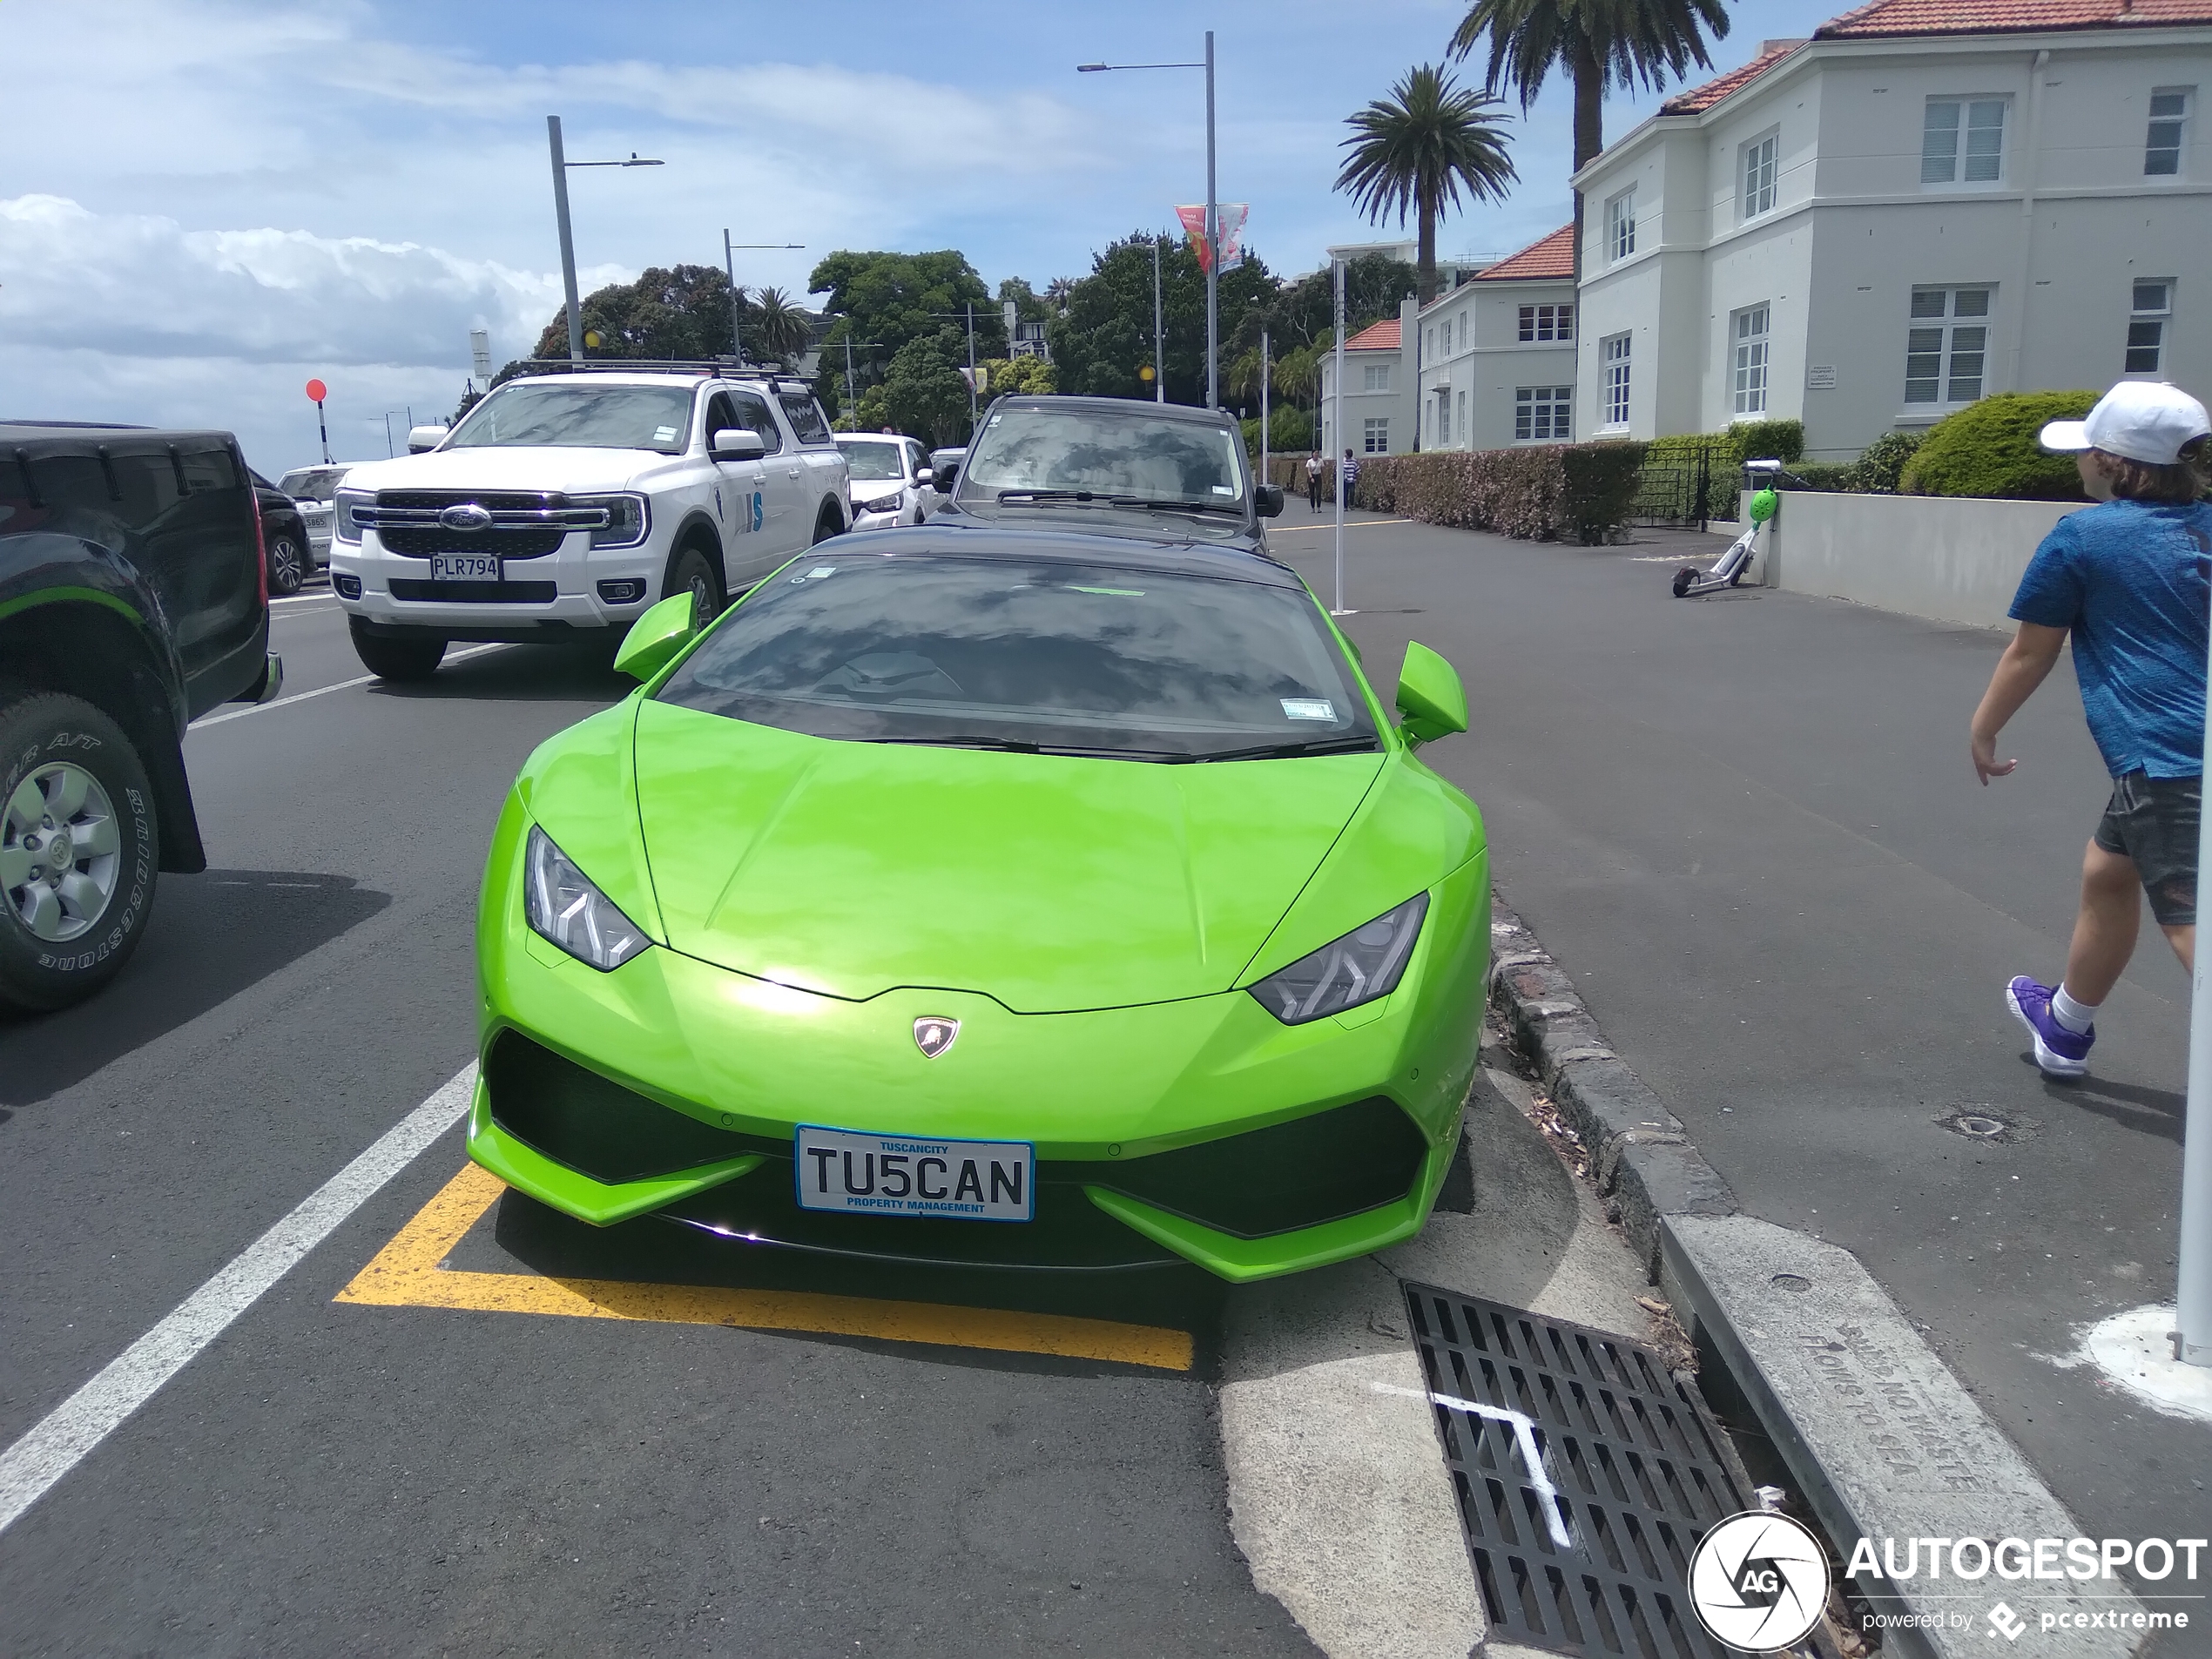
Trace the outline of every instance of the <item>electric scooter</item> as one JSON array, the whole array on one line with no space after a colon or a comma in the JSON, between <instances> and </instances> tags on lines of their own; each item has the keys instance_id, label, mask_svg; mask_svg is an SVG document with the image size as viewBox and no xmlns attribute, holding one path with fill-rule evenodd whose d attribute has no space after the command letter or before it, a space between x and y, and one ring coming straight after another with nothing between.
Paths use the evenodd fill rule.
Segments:
<instances>
[{"instance_id":1,"label":"electric scooter","mask_svg":"<svg viewBox=\"0 0 2212 1659\"><path fill-rule=\"evenodd\" d=\"M1710 571L1700 572L1695 566L1685 566L1675 572L1671 591L1677 597L1701 597L1735 587L1751 563L1762 527L1774 517L1779 502L1775 485L1777 478L1790 477L1777 459L1759 459L1744 462L1747 486L1755 480L1758 486L1749 504L1749 526L1730 546Z\"/></svg>"}]
</instances>

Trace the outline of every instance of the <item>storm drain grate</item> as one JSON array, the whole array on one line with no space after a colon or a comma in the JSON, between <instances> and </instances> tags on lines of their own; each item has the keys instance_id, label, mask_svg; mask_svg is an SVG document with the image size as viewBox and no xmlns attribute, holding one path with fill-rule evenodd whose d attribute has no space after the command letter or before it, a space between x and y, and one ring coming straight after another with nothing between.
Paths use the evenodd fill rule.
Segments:
<instances>
[{"instance_id":1,"label":"storm drain grate","mask_svg":"<svg viewBox=\"0 0 2212 1659\"><path fill-rule=\"evenodd\" d=\"M1704 1530L1723 1518L1752 1507L1732 1477L1714 1420L1653 1351L1615 1335L1411 1282L1405 1286L1413 1333L1488 1621L1501 1637L1568 1654L1631 1656L1633 1659L1718 1659L1727 1653L1699 1625L1685 1595L1689 1560Z\"/></svg>"}]
</instances>

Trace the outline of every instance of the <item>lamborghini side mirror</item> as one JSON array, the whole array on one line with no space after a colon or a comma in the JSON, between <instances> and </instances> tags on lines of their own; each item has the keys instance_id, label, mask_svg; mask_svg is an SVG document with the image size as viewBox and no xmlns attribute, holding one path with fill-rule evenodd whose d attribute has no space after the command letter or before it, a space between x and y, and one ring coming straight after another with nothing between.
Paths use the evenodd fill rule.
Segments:
<instances>
[{"instance_id":1,"label":"lamborghini side mirror","mask_svg":"<svg viewBox=\"0 0 2212 1659\"><path fill-rule=\"evenodd\" d=\"M638 617L619 647L613 664L616 670L643 682L654 677L690 642L694 634L694 595L687 590L660 601Z\"/></svg>"},{"instance_id":2,"label":"lamborghini side mirror","mask_svg":"<svg viewBox=\"0 0 2212 1659\"><path fill-rule=\"evenodd\" d=\"M1467 730L1467 706L1463 685L1454 669L1444 658L1417 641L1408 644L1399 678L1395 704L1403 719L1399 730L1407 742L1415 745Z\"/></svg>"}]
</instances>

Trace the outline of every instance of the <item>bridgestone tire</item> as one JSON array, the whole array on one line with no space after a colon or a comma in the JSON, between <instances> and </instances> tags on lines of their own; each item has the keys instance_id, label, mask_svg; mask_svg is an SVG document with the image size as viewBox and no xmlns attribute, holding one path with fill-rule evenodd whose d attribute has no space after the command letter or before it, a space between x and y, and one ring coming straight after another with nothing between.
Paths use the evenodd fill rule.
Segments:
<instances>
[{"instance_id":1,"label":"bridgestone tire","mask_svg":"<svg viewBox=\"0 0 2212 1659\"><path fill-rule=\"evenodd\" d=\"M357 657L370 672L384 679L398 682L426 680L435 672L448 647L442 636L411 630L405 633L374 632L364 628L358 618L349 618L349 631Z\"/></svg>"},{"instance_id":2,"label":"bridgestone tire","mask_svg":"<svg viewBox=\"0 0 2212 1659\"><path fill-rule=\"evenodd\" d=\"M0 694L0 1008L34 1013L61 1008L91 995L119 973L143 934L157 885L159 842L155 802L144 765L130 739L110 717L80 698L56 693ZM108 891L88 926L64 941L41 938L24 913L23 845L6 808L20 791L59 764L89 775L111 805L115 850Z\"/></svg>"},{"instance_id":3,"label":"bridgestone tire","mask_svg":"<svg viewBox=\"0 0 2212 1659\"><path fill-rule=\"evenodd\" d=\"M693 543L678 550L668 568L662 597L665 599L689 590L694 597L692 624L695 631L705 628L727 608L727 600L721 580L706 552Z\"/></svg>"},{"instance_id":4,"label":"bridgestone tire","mask_svg":"<svg viewBox=\"0 0 2212 1659\"><path fill-rule=\"evenodd\" d=\"M280 531L269 540L266 550L266 559L269 592L273 595L288 596L298 592L304 583L311 567L310 556L289 532Z\"/></svg>"}]
</instances>

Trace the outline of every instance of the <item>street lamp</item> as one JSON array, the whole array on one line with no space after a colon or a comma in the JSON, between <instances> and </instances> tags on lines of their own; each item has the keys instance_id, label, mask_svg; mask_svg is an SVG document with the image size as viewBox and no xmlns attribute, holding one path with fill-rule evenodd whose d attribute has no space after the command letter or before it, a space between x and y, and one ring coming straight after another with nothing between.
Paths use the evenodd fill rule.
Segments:
<instances>
[{"instance_id":1,"label":"street lamp","mask_svg":"<svg viewBox=\"0 0 2212 1659\"><path fill-rule=\"evenodd\" d=\"M556 115L549 115L547 120L564 285L570 361L577 363L583 361L583 346L565 173L570 167L658 166L665 164L658 158L642 158L634 152L628 159L583 161L565 160L560 118Z\"/></svg>"},{"instance_id":2,"label":"street lamp","mask_svg":"<svg viewBox=\"0 0 2212 1659\"><path fill-rule=\"evenodd\" d=\"M725 227L723 233L725 250L725 266L730 288L733 355L741 368L744 362L739 331L740 307L739 293L734 279L733 249L747 249L802 250L806 245L732 244L729 230Z\"/></svg>"},{"instance_id":3,"label":"street lamp","mask_svg":"<svg viewBox=\"0 0 2212 1659\"><path fill-rule=\"evenodd\" d=\"M1217 378L1217 277L1219 263L1219 231L1216 187L1216 137L1213 30L1205 32L1205 54L1203 63L1178 63L1116 64L1099 63L1077 65L1078 72L1105 72L1116 71L1203 69L1206 77L1206 195L1204 226L1207 306L1207 407L1211 409L1219 406Z\"/></svg>"}]
</instances>

